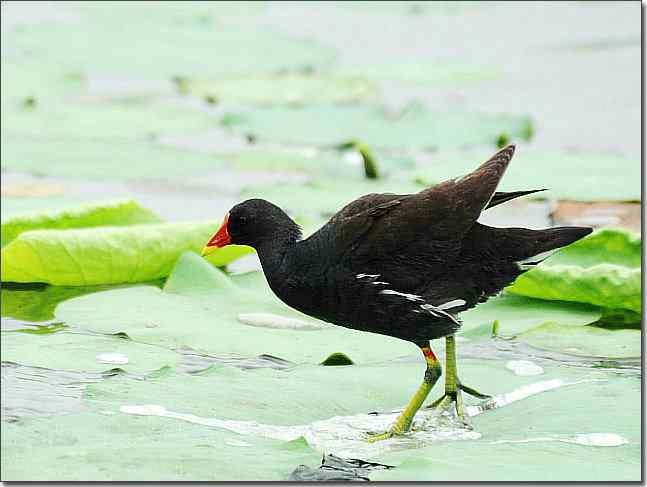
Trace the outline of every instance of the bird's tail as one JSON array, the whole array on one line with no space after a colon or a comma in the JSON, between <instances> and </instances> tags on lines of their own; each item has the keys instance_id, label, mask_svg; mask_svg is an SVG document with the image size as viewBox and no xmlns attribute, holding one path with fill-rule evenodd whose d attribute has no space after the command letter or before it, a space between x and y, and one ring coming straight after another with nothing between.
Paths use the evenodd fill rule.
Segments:
<instances>
[{"instance_id":1,"label":"bird's tail","mask_svg":"<svg viewBox=\"0 0 647 487\"><path fill-rule=\"evenodd\" d=\"M521 228L499 228L489 227L478 223L474 229L478 234L478 238L482 243L487 242L487 246L499 257L528 265L537 264L541 259L542 255L570 244L584 237L592 232L592 228L571 226L567 227L557 227L548 229L536 230Z\"/></svg>"}]
</instances>

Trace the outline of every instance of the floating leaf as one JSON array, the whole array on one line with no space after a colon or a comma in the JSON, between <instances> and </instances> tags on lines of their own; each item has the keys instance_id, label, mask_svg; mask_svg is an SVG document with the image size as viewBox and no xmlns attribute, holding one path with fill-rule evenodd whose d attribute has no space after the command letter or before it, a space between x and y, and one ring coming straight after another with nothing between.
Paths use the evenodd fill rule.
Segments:
<instances>
[{"instance_id":1,"label":"floating leaf","mask_svg":"<svg viewBox=\"0 0 647 487\"><path fill-rule=\"evenodd\" d=\"M359 140L373 148L452 148L473 145L494 145L499 134L504 133L515 139L527 138L530 130L530 120L526 117L506 115L492 115L456 112L438 113L430 112L421 104L412 104L399 113L388 113L382 108L370 106L310 106L299 108L274 107L242 112L234 119L230 117L223 119L223 123L235 131L256 136L260 141L313 146L335 146L350 139Z\"/></svg>"},{"instance_id":2,"label":"floating leaf","mask_svg":"<svg viewBox=\"0 0 647 487\"><path fill-rule=\"evenodd\" d=\"M170 350L113 337L82 334L65 331L41 335L37 335L14 331L2 332L2 360L32 366L52 369L97 372L118 368L133 372L147 372L174 365L179 361L180 356Z\"/></svg>"},{"instance_id":3,"label":"floating leaf","mask_svg":"<svg viewBox=\"0 0 647 487\"><path fill-rule=\"evenodd\" d=\"M151 211L140 206L134 200L119 200L96 203L90 203L61 210L34 212L12 217L3 221L1 227L1 241L3 246L10 242L23 232L40 229L58 229L83 228L103 226L124 226L147 223L160 223L160 218Z\"/></svg>"},{"instance_id":4,"label":"floating leaf","mask_svg":"<svg viewBox=\"0 0 647 487\"><path fill-rule=\"evenodd\" d=\"M135 141L131 139L109 140L84 139L80 140L34 140L30 138L3 137L2 168L11 170L46 176L90 179L94 181L173 178L186 175L191 173L200 174L222 167L224 160L213 155L182 150L148 141Z\"/></svg>"},{"instance_id":5,"label":"floating leaf","mask_svg":"<svg viewBox=\"0 0 647 487\"><path fill-rule=\"evenodd\" d=\"M563 249L535 268L519 277L512 286L507 288L510 292L543 299L585 302L608 308L625 308L637 312L641 310L640 240L638 236L624 230L604 229Z\"/></svg>"},{"instance_id":6,"label":"floating leaf","mask_svg":"<svg viewBox=\"0 0 647 487\"><path fill-rule=\"evenodd\" d=\"M370 79L396 81L416 84L431 85L447 85L454 86L458 84L469 83L497 78L500 70L495 68L483 66L476 66L451 62L437 61L423 63L419 62L356 66L340 69L340 73L356 76L365 76Z\"/></svg>"},{"instance_id":7,"label":"floating leaf","mask_svg":"<svg viewBox=\"0 0 647 487\"><path fill-rule=\"evenodd\" d=\"M332 103L347 102L375 98L377 93L377 88L372 82L360 75L352 76L301 74L290 73L273 75L246 77L226 77L210 80L189 80L186 85L189 92L204 99L211 97L215 103L226 102L233 102L264 105L270 105L316 103Z\"/></svg>"},{"instance_id":8,"label":"floating leaf","mask_svg":"<svg viewBox=\"0 0 647 487\"><path fill-rule=\"evenodd\" d=\"M2 281L21 282L43 282L58 285L83 285L133 283L149 281L167 276L181 253L187 250L199 252L217 226L217 222L182 222L174 223L135 225L124 227L99 227L91 229L53 230L37 230L24 233L2 249ZM249 247L229 246L213 253L209 260L216 265L223 265L251 251Z\"/></svg>"},{"instance_id":9,"label":"floating leaf","mask_svg":"<svg viewBox=\"0 0 647 487\"><path fill-rule=\"evenodd\" d=\"M215 27L207 16L200 21L179 22L171 16L162 21L158 18L134 16L132 21L122 15L114 15L115 10L110 10L111 15L90 15L82 22L69 25L29 25L3 36L3 48L29 53L30 59L60 63L61 69L115 75L125 75L141 78L170 78L177 75L203 77L257 73L272 73L283 69L296 70L309 69L331 63L335 56L335 50L313 42L302 41L260 29L244 30L234 26L219 25ZM114 35L115 29L119 29L119 36Z\"/></svg>"}]
</instances>

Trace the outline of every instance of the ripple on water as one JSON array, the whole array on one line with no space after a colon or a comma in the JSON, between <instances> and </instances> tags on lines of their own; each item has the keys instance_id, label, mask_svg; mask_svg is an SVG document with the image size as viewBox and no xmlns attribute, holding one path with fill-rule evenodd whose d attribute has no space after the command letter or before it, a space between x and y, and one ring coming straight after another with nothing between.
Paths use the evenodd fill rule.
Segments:
<instances>
[{"instance_id":1,"label":"ripple on water","mask_svg":"<svg viewBox=\"0 0 647 487\"><path fill-rule=\"evenodd\" d=\"M440 441L474 440L480 438L481 434L473 429L469 424L448 413L429 409L422 410L416 415L411 432L404 435L373 443L367 443L367 433L378 433L386 431L397 418L399 411L380 414L362 414L350 416L338 416L304 425L283 426L264 424L251 421L240 421L201 417L191 414L170 411L161 405L151 404L147 405L122 405L120 411L125 414L152 415L176 419L210 427L220 428L242 435L253 435L285 441L290 441L303 437L310 446L316 449L344 457L370 458L388 451L418 448ZM542 392L582 383L596 381L600 379L585 379L575 382L567 382L560 379L555 379L530 384L492 398L477 406L468 406L466 410L467 416L475 416L492 409L499 408ZM589 436L576 435L562 438L558 441L575 442L581 444L596 441L601 444L605 441ZM608 435L605 442L614 443ZM520 441L539 441L530 439ZM514 442L518 440L502 440Z\"/></svg>"}]
</instances>

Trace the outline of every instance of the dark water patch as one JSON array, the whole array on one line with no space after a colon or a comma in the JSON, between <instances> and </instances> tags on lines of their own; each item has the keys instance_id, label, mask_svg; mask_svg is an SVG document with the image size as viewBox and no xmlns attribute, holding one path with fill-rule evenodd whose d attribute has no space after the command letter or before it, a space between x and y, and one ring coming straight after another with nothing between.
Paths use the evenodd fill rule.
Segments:
<instances>
[{"instance_id":1,"label":"dark water patch","mask_svg":"<svg viewBox=\"0 0 647 487\"><path fill-rule=\"evenodd\" d=\"M245 357L235 354L210 355L193 349L189 347L181 347L174 350L181 355L182 360L179 366L179 370L189 373L195 373L203 371L216 364L234 367L244 369L268 368L281 370L290 368L295 365L293 362L274 356L266 354L262 354L255 357Z\"/></svg>"},{"instance_id":2,"label":"dark water patch","mask_svg":"<svg viewBox=\"0 0 647 487\"><path fill-rule=\"evenodd\" d=\"M351 458L347 459L330 454L324 454L321 465L316 468L309 467L305 465L300 465L288 476L288 481L370 481L369 476L370 472L374 470L383 470L396 468L393 466Z\"/></svg>"}]
</instances>

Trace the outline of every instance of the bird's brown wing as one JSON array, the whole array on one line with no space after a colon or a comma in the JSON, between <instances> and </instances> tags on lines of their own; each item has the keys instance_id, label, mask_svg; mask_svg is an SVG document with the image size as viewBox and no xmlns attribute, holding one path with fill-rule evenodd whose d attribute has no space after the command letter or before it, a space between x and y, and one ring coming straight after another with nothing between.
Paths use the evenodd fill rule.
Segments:
<instances>
[{"instance_id":1,"label":"bird's brown wing","mask_svg":"<svg viewBox=\"0 0 647 487\"><path fill-rule=\"evenodd\" d=\"M333 228L335 254L339 259L352 254L353 267L364 266L371 261L383 262L390 259L416 261L431 258L440 262L450 258L459 252L461 239L476 221L483 210L490 204L498 184L514 153L514 146L509 146L494 155L473 172L457 180L450 180L411 195L375 194L365 196L349 204L331 219L328 225Z\"/></svg>"}]
</instances>

